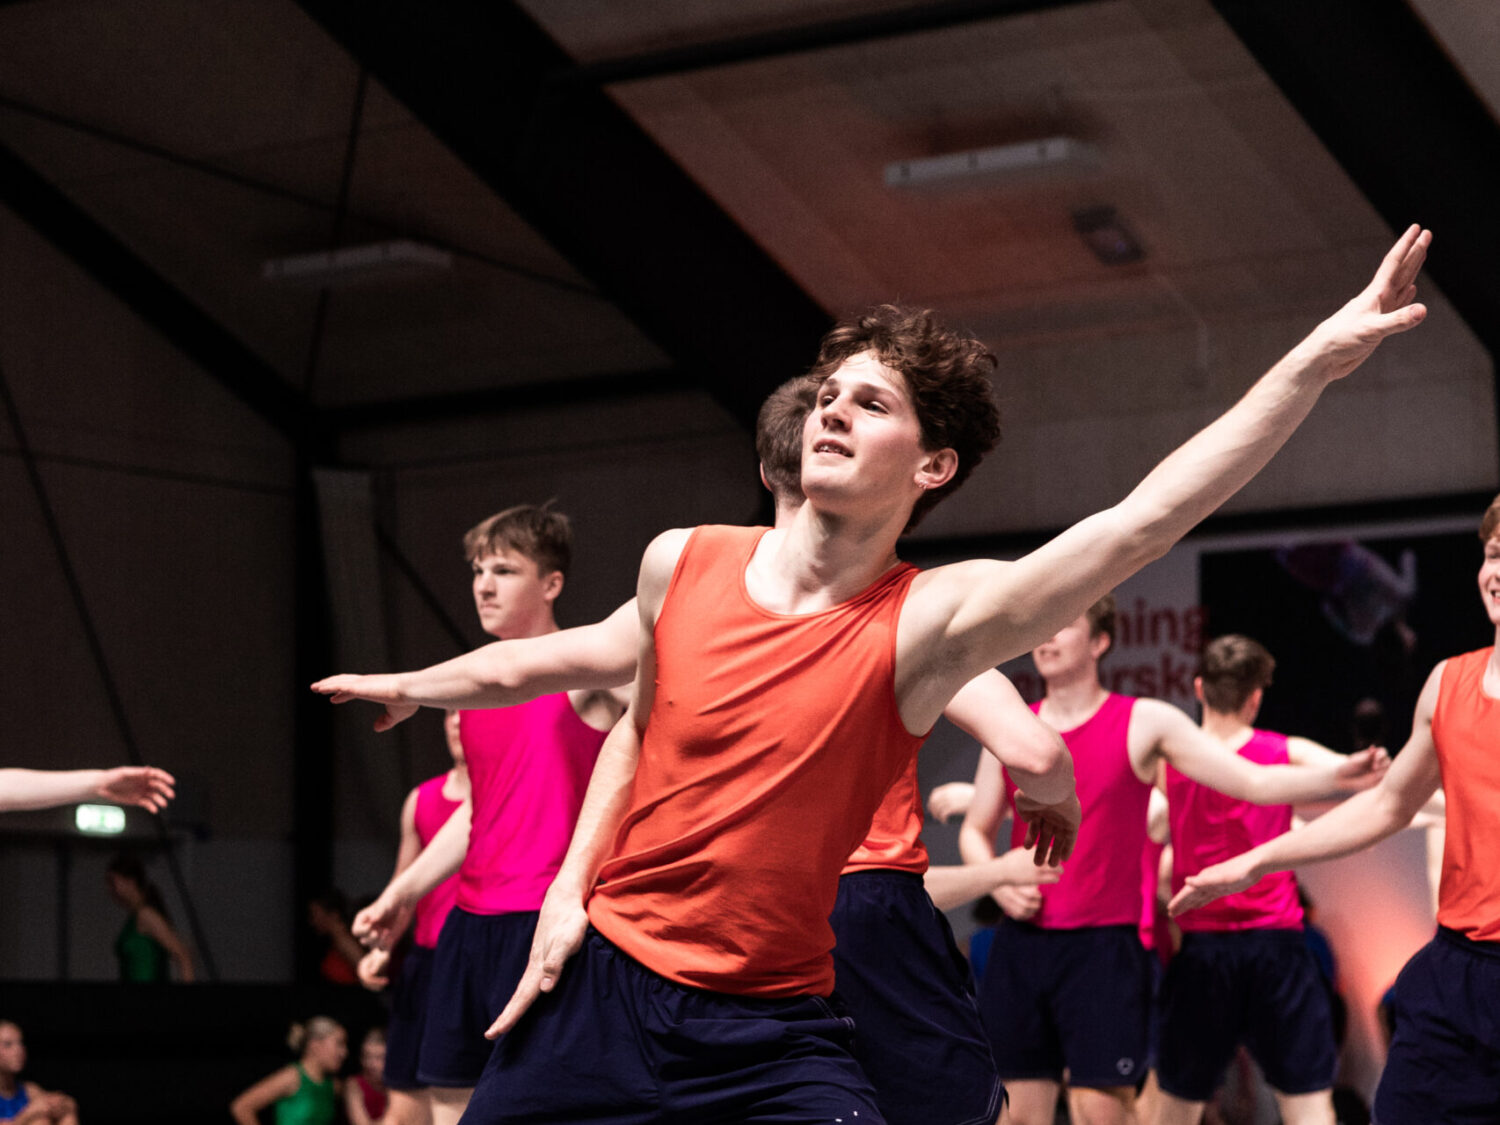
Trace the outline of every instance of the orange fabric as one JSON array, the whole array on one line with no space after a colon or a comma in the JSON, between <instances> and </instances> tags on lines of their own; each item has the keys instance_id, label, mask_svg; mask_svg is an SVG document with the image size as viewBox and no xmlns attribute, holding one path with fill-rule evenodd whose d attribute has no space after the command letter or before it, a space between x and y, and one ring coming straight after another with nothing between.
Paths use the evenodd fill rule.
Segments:
<instances>
[{"instance_id":1,"label":"orange fabric","mask_svg":"<svg viewBox=\"0 0 1500 1125\"><path fill-rule=\"evenodd\" d=\"M600 933L650 969L679 983L729 993L764 996L827 995L833 986L831 913L840 870L869 829L877 807L924 739L905 732L894 695L895 626L916 568L899 564L851 600L819 613L785 617L754 604L744 585L745 569L765 529L706 527L695 530L682 553L656 625L656 691L626 814L587 911Z\"/></svg>"},{"instance_id":2,"label":"orange fabric","mask_svg":"<svg viewBox=\"0 0 1500 1125\"><path fill-rule=\"evenodd\" d=\"M1500 941L1500 743L1500 701L1483 694L1484 671L1493 649L1488 648L1449 659L1444 668L1432 723L1432 733L1440 765L1446 798L1447 820L1438 913L1438 923L1476 941Z\"/></svg>"},{"instance_id":3,"label":"orange fabric","mask_svg":"<svg viewBox=\"0 0 1500 1125\"><path fill-rule=\"evenodd\" d=\"M844 874L875 869L908 871L920 875L927 871L929 864L928 853L920 836L925 816L917 776L917 762L914 757L886 795L875 815L866 838L849 858L843 870Z\"/></svg>"}]
</instances>

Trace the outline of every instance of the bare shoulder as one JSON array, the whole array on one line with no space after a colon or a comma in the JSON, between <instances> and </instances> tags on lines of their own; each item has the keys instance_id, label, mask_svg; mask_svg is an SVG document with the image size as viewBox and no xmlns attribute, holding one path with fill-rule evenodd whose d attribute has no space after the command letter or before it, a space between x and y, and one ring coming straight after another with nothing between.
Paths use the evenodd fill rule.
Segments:
<instances>
[{"instance_id":1,"label":"bare shoulder","mask_svg":"<svg viewBox=\"0 0 1500 1125\"><path fill-rule=\"evenodd\" d=\"M643 555L639 576L638 593L642 611L649 609L653 612L664 596L681 555L694 529L688 528L679 528L666 531L656 536L647 547Z\"/></svg>"},{"instance_id":2,"label":"bare shoulder","mask_svg":"<svg viewBox=\"0 0 1500 1125\"><path fill-rule=\"evenodd\" d=\"M1418 720L1430 723L1434 713L1448 659L1443 659L1438 662L1429 674L1417 701L1416 716Z\"/></svg>"}]
</instances>

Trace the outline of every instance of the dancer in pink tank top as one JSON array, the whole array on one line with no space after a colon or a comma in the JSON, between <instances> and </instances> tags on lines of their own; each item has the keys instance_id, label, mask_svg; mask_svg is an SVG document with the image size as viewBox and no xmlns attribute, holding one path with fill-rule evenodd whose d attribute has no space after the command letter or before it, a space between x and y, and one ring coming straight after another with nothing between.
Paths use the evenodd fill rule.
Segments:
<instances>
[{"instance_id":1,"label":"dancer in pink tank top","mask_svg":"<svg viewBox=\"0 0 1500 1125\"><path fill-rule=\"evenodd\" d=\"M1154 1121L1163 1125L1196 1125L1241 1042L1258 1062L1276 1096L1282 1120L1289 1125L1317 1125L1333 1120L1332 1084L1337 1061L1330 990L1305 941L1296 877L1281 871L1179 919L1184 941L1166 973L1160 1000L1161 1038L1157 1075L1160 1088ZM1339 764L1343 756L1308 740L1253 728L1276 662L1268 651L1249 637L1230 635L1215 639L1204 650L1195 689L1203 706L1202 727L1228 753L1259 764ZM1204 868L1271 839L1291 829L1291 805L1259 806L1217 793L1168 766L1167 789L1174 861L1172 883L1175 892Z\"/></svg>"},{"instance_id":2,"label":"dancer in pink tank top","mask_svg":"<svg viewBox=\"0 0 1500 1125\"><path fill-rule=\"evenodd\" d=\"M1115 602L1109 594L1031 654L1048 692L1037 708L1041 718L1060 731L1072 754L1083 817L1073 855L1058 883L1035 887L1002 886L993 894L1007 915L997 934L978 996L997 1062L1011 1097L1011 1118L1015 1125L1050 1125L1064 1068L1074 1120L1123 1123L1130 1115L1137 1083L1145 1078L1152 979L1138 930L1142 912L1142 857L1147 848L1147 799L1162 760L1204 785L1262 805L1306 801L1375 784L1387 761L1373 750L1351 759L1261 767L1227 753L1180 710L1159 700L1128 698L1103 689L1098 664L1113 643ZM961 831L960 846L967 861L989 861L1009 797L996 770L977 775L975 799Z\"/></svg>"},{"instance_id":3,"label":"dancer in pink tank top","mask_svg":"<svg viewBox=\"0 0 1500 1125\"><path fill-rule=\"evenodd\" d=\"M455 901L436 943L417 1077L429 1091L434 1125L453 1125L462 1114L493 1047L483 1034L524 971L540 903L564 856L600 746L625 703L611 691L585 690L542 695L514 707L460 712L458 727L471 793L424 850L355 921L355 933L387 949L401 934L417 901L445 879L456 879ZM553 612L571 557L571 533L566 517L546 507L521 506L493 515L467 532L464 547L473 569L473 594L482 629L499 638L538 638L558 631Z\"/></svg>"},{"instance_id":4,"label":"dancer in pink tank top","mask_svg":"<svg viewBox=\"0 0 1500 1125\"><path fill-rule=\"evenodd\" d=\"M459 884L455 874L422 897L414 907L412 946L400 960L392 990L391 1015L387 1030L383 1083L389 1095L392 1117L395 1121L422 1121L430 1117L429 1095L416 1073L425 1023L433 953L444 922L454 903ZM393 879L407 869L469 796L469 780L459 733L459 712L449 711L444 718L444 729L453 768L414 787L405 798L400 819L400 840ZM390 983L392 953L389 949L371 949L362 959L357 973L364 986L376 992Z\"/></svg>"}]
</instances>

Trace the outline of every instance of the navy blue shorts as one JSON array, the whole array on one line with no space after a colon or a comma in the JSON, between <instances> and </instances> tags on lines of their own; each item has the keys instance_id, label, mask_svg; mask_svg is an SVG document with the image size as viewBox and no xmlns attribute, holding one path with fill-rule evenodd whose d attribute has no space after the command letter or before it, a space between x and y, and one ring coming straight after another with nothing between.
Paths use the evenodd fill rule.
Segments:
<instances>
[{"instance_id":1,"label":"navy blue shorts","mask_svg":"<svg viewBox=\"0 0 1500 1125\"><path fill-rule=\"evenodd\" d=\"M1007 918L998 925L979 993L979 1005L1001 1077L1007 1081L1033 1079L1060 1081L1065 1067L1072 1086L1100 1089L1137 1085L1145 1076L1151 991L1148 957L1134 924L1051 931Z\"/></svg>"},{"instance_id":2,"label":"navy blue shorts","mask_svg":"<svg viewBox=\"0 0 1500 1125\"><path fill-rule=\"evenodd\" d=\"M455 907L446 918L433 958L426 1019L417 1074L421 1086L464 1088L476 1084L495 1046L483 1035L510 999L527 965L538 913L520 912L495 915L475 915Z\"/></svg>"},{"instance_id":3,"label":"navy blue shorts","mask_svg":"<svg viewBox=\"0 0 1500 1125\"><path fill-rule=\"evenodd\" d=\"M875 1087L877 1100L889 1125L992 1125L999 1112L1002 1089L977 1008L968 964L956 947L948 922L932 903L918 874L886 870L851 873L840 878L837 902L830 919L837 943L834 953L837 993L854 1021L854 1054Z\"/></svg>"},{"instance_id":4,"label":"navy blue shorts","mask_svg":"<svg viewBox=\"0 0 1500 1125\"><path fill-rule=\"evenodd\" d=\"M1222 1078L1241 1042L1264 1071L1269 1086L1287 1096L1330 1090L1338 1063L1329 990L1300 929L1262 929L1225 932L1185 932L1181 948L1168 966L1161 993L1161 1039L1157 1069L1160 1088L1180 1099L1208 1102Z\"/></svg>"},{"instance_id":5,"label":"navy blue shorts","mask_svg":"<svg viewBox=\"0 0 1500 1125\"><path fill-rule=\"evenodd\" d=\"M1395 1031L1375 1101L1374 1116L1379 1125L1409 1125L1442 1122L1446 1125L1493 1125L1500 1120L1500 944L1470 940L1447 928L1439 928L1436 937L1409 961L1395 983Z\"/></svg>"},{"instance_id":6,"label":"navy blue shorts","mask_svg":"<svg viewBox=\"0 0 1500 1125\"><path fill-rule=\"evenodd\" d=\"M591 929L581 950L568 963L553 993L543 996L498 1045L470 1101L464 1121L484 1125L556 1125L560 1122L617 1125L704 1125L708 1123L830 1123L841 1120L848 1125L883 1125L873 1089L848 1050L852 1024L829 1000L816 996L770 999L730 995L679 985L645 968Z\"/></svg>"},{"instance_id":7,"label":"navy blue shorts","mask_svg":"<svg viewBox=\"0 0 1500 1125\"><path fill-rule=\"evenodd\" d=\"M424 1088L417 1076L430 985L433 949L412 945L402 959L397 977L391 984L391 1013L386 1030L386 1056L383 1075L384 1084L390 1089L409 1090Z\"/></svg>"}]
</instances>

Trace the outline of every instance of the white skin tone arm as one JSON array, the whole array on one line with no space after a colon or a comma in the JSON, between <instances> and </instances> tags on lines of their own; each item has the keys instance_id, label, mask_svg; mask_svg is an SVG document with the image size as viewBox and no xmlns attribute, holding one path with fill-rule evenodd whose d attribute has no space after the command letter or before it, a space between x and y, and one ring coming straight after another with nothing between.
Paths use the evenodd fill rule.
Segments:
<instances>
[{"instance_id":1,"label":"white skin tone arm","mask_svg":"<svg viewBox=\"0 0 1500 1125\"><path fill-rule=\"evenodd\" d=\"M528 964L513 996L485 1035L492 1039L512 1028L539 995L553 990L566 962L581 946L588 926L584 902L607 855L629 803L629 795L654 694L655 674L654 627L676 563L690 533L680 529L661 534L649 545L643 558L638 587L639 614L636 678L634 700L604 742L586 793L569 849L542 905Z\"/></svg>"},{"instance_id":2,"label":"white skin tone arm","mask_svg":"<svg viewBox=\"0 0 1500 1125\"><path fill-rule=\"evenodd\" d=\"M281 1099L290 1097L295 1094L300 1084L300 1078L295 1067L287 1066L258 1082L240 1094L230 1105L230 1112L237 1125L259 1125L258 1113Z\"/></svg>"},{"instance_id":3,"label":"white skin tone arm","mask_svg":"<svg viewBox=\"0 0 1500 1125\"><path fill-rule=\"evenodd\" d=\"M400 830L398 851L392 876L391 883L416 860L422 849L415 823L415 813L418 791L413 788L404 801L400 817ZM363 986L373 991L382 989L390 982L386 974L391 956L388 950L378 948L367 951L359 962L358 975ZM355 937L360 933L352 927Z\"/></svg>"},{"instance_id":4,"label":"white skin tone arm","mask_svg":"<svg viewBox=\"0 0 1500 1125\"><path fill-rule=\"evenodd\" d=\"M1266 874L1357 852L1406 827L1442 783L1431 727L1443 666L1441 662L1431 673L1418 700L1411 736L1378 786L1354 796L1305 827L1293 831L1189 877L1170 905L1173 915L1204 905L1219 897L1245 889Z\"/></svg>"},{"instance_id":5,"label":"white skin tone arm","mask_svg":"<svg viewBox=\"0 0 1500 1125\"><path fill-rule=\"evenodd\" d=\"M345 1114L349 1125L374 1125L365 1107L363 1095L358 1084L350 1080L344 1083L343 1097Z\"/></svg>"},{"instance_id":6,"label":"white skin tone arm","mask_svg":"<svg viewBox=\"0 0 1500 1125\"><path fill-rule=\"evenodd\" d=\"M1425 308L1411 303L1430 235L1413 226L1393 247L1367 288L1319 326L1261 378L1234 407L1167 457L1120 504L1086 519L1014 564L979 559L925 572L915 580L898 629L897 690L902 717L909 731L927 730L947 701L969 678L1048 639L1119 582L1159 556L1258 473L1304 419L1328 384L1353 372L1386 336L1411 329L1425 317Z\"/></svg>"},{"instance_id":7,"label":"white skin tone arm","mask_svg":"<svg viewBox=\"0 0 1500 1125\"><path fill-rule=\"evenodd\" d=\"M166 771L152 767L119 767L112 769L89 769L58 771L12 768L0 769L0 812L43 809L85 801L97 800L136 805L153 812L160 812L174 795L175 779Z\"/></svg>"},{"instance_id":8,"label":"white skin tone arm","mask_svg":"<svg viewBox=\"0 0 1500 1125\"><path fill-rule=\"evenodd\" d=\"M375 722L375 730L386 731L424 706L452 709L475 709L511 706L555 692L613 688L630 683L634 673L639 615L633 598L600 622L527 639L495 641L469 653L415 672L368 675L338 674L312 684L312 691L330 696L335 704L364 699L384 705L384 710Z\"/></svg>"},{"instance_id":9,"label":"white skin tone arm","mask_svg":"<svg viewBox=\"0 0 1500 1125\"><path fill-rule=\"evenodd\" d=\"M418 901L461 867L468 848L472 807L470 799L466 798L454 811L438 832L410 863L394 877L376 900L357 914L352 927L353 936L368 946L389 951L405 931L410 922L413 908Z\"/></svg>"},{"instance_id":10,"label":"white skin tone arm","mask_svg":"<svg viewBox=\"0 0 1500 1125\"><path fill-rule=\"evenodd\" d=\"M1072 852L1081 815L1075 794L1072 758L1060 735L1036 717L1007 679L992 668L964 685L943 711L952 723L981 743L997 761L1005 765L1024 797L1017 805L1029 825L1025 847L1036 845L1035 864L1060 863Z\"/></svg>"},{"instance_id":11,"label":"white skin tone arm","mask_svg":"<svg viewBox=\"0 0 1500 1125\"><path fill-rule=\"evenodd\" d=\"M959 849L965 865L983 871L995 871L1000 863L1030 860L1024 849L1011 849L997 859L994 843L1004 822L1008 819L1003 771L997 757L982 753L976 770L974 799L960 828ZM986 890L1008 916L1022 920L1032 917L1040 907L1042 896L1036 886L1019 885L1019 881L994 880Z\"/></svg>"},{"instance_id":12,"label":"white skin tone arm","mask_svg":"<svg viewBox=\"0 0 1500 1125\"><path fill-rule=\"evenodd\" d=\"M1164 759L1189 778L1232 797L1264 805L1293 804L1369 787L1380 779L1387 760L1381 751L1372 749L1347 757L1328 752L1324 755L1307 754L1309 761L1294 765L1262 766L1226 751L1223 745L1196 725L1179 708L1159 700L1139 698L1132 709L1127 743L1133 767L1141 781L1151 783L1156 779L1158 762Z\"/></svg>"}]
</instances>

